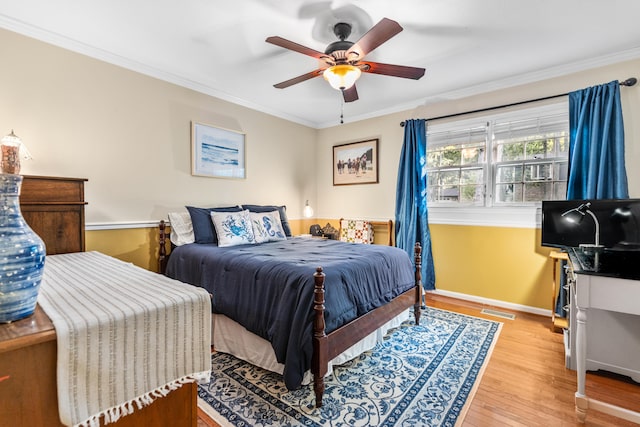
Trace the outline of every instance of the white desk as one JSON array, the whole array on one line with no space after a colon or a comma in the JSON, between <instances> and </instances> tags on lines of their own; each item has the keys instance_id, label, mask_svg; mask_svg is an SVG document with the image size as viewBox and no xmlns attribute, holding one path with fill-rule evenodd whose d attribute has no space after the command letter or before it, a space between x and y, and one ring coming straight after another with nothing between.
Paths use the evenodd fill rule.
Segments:
<instances>
[{"instance_id":1,"label":"white desk","mask_svg":"<svg viewBox=\"0 0 640 427\"><path fill-rule=\"evenodd\" d=\"M575 351L577 366L577 391L575 395L576 413L579 421L584 422L587 415L587 409L593 409L640 424L640 413L587 397L585 388L587 367L604 369L631 376L636 382L640 379L637 365L640 355L637 351L640 346L640 330L636 327L640 314L640 281L587 274L576 273L575 292L577 313L576 314L576 346ZM599 322L599 317L617 315L619 320L612 323L615 327L602 328L603 322ZM610 357L614 360L602 361L602 357ZM592 334L595 329L598 335ZM588 343L588 339L596 342Z\"/></svg>"}]
</instances>

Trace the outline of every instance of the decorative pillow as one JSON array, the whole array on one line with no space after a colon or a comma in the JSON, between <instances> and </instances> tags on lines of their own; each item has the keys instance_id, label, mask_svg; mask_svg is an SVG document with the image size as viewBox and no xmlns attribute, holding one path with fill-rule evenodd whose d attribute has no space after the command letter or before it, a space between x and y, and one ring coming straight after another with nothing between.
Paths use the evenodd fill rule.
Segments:
<instances>
[{"instance_id":1,"label":"decorative pillow","mask_svg":"<svg viewBox=\"0 0 640 427\"><path fill-rule=\"evenodd\" d=\"M207 208L201 208L189 206L186 206L191 218L195 241L195 243L217 243L218 241L216 233L210 216L211 212L239 212L243 210L238 206Z\"/></svg>"},{"instance_id":2,"label":"decorative pillow","mask_svg":"<svg viewBox=\"0 0 640 427\"><path fill-rule=\"evenodd\" d=\"M373 226L367 221L362 220L342 219L341 224L341 228L340 241L355 243L372 244L374 239L374 233Z\"/></svg>"},{"instance_id":3,"label":"decorative pillow","mask_svg":"<svg viewBox=\"0 0 640 427\"><path fill-rule=\"evenodd\" d=\"M190 212L172 212L168 214L171 229L170 236L171 243L176 246L180 246L186 244L194 243L195 239Z\"/></svg>"},{"instance_id":4,"label":"decorative pillow","mask_svg":"<svg viewBox=\"0 0 640 427\"><path fill-rule=\"evenodd\" d=\"M258 213L269 212L276 210L279 212L282 228L285 233L286 238L292 236L291 230L286 213L286 206L266 205L242 205L242 209L248 209L249 211Z\"/></svg>"},{"instance_id":5,"label":"decorative pillow","mask_svg":"<svg viewBox=\"0 0 640 427\"><path fill-rule=\"evenodd\" d=\"M211 212L211 216L217 235L219 247L233 246L247 244L255 244L255 239L253 229L249 215L249 211L245 210L240 212Z\"/></svg>"},{"instance_id":6,"label":"decorative pillow","mask_svg":"<svg viewBox=\"0 0 640 427\"><path fill-rule=\"evenodd\" d=\"M275 210L276 211L260 213L252 212L249 214L253 228L256 243L261 243L269 241L286 240L286 236L282 227L279 212Z\"/></svg>"}]
</instances>

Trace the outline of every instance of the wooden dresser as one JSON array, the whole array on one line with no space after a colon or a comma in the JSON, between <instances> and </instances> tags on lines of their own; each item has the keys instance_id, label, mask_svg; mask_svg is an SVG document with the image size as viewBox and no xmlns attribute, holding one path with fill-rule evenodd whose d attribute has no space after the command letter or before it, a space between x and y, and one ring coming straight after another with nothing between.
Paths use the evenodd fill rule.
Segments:
<instances>
[{"instance_id":1,"label":"wooden dresser","mask_svg":"<svg viewBox=\"0 0 640 427\"><path fill-rule=\"evenodd\" d=\"M20 199L21 210L25 220L29 225L45 242L47 253L49 255L73 252L80 252L85 250L85 215L84 210L86 203L84 199L84 183L87 179L79 178L71 178L36 176L24 175L22 184Z\"/></svg>"},{"instance_id":2,"label":"wooden dresser","mask_svg":"<svg viewBox=\"0 0 640 427\"><path fill-rule=\"evenodd\" d=\"M57 344L56 332L51 321L38 305L33 316L7 324L0 324L0 427L62 426L59 420L56 378ZM28 224L45 242L48 255L85 251L84 183L87 179L34 176L24 176L21 189L20 202L22 214ZM108 426L123 427L153 426L162 427L195 427L197 422L197 384L189 383L130 415L122 418Z\"/></svg>"},{"instance_id":3,"label":"wooden dresser","mask_svg":"<svg viewBox=\"0 0 640 427\"><path fill-rule=\"evenodd\" d=\"M0 427L31 427L35 426L64 427L59 419L56 377L57 349L56 333L50 319L38 305L35 312L31 317L8 324L0 324ZM151 404L106 426L121 427L138 427L143 426L166 427L195 427L197 422L197 384L188 383L164 397L158 399Z\"/></svg>"},{"instance_id":4,"label":"wooden dresser","mask_svg":"<svg viewBox=\"0 0 640 427\"><path fill-rule=\"evenodd\" d=\"M38 425L59 426L57 403L56 376L56 332L48 316L37 306L34 314L27 318L8 324L0 324L0 415L0 427ZM71 252L85 251L84 183L86 179L33 176L24 175L21 188L20 201L22 215L31 228L44 240L48 255Z\"/></svg>"}]
</instances>

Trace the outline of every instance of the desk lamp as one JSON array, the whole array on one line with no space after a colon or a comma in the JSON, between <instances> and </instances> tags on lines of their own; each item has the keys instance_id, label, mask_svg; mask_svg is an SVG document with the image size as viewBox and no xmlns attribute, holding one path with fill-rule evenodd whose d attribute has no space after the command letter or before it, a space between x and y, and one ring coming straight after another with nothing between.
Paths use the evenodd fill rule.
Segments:
<instances>
[{"instance_id":1,"label":"desk lamp","mask_svg":"<svg viewBox=\"0 0 640 427\"><path fill-rule=\"evenodd\" d=\"M595 240L594 244L580 244L579 247L584 250L598 251L605 247L600 244L600 238L599 234L600 228L599 222L596 216L589 208L592 204L588 202L582 204L576 208L570 209L560 215L567 221L571 223L578 224L583 220L585 214L589 214L592 217L595 224Z\"/></svg>"}]
</instances>

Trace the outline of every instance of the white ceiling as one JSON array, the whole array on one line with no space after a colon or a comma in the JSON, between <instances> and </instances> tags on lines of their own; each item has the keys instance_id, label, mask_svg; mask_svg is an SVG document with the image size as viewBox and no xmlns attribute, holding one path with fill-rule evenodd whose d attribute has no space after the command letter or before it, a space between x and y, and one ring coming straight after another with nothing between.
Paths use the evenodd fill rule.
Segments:
<instances>
[{"instance_id":1,"label":"white ceiling","mask_svg":"<svg viewBox=\"0 0 640 427\"><path fill-rule=\"evenodd\" d=\"M55 0L0 0L0 26L41 40L311 127L320 128L339 124L341 107L347 122L566 74L579 70L640 57L640 0L429 0L296 1L292 0ZM351 22L354 28L350 41L355 41L383 17L396 20L405 30L366 56L366 60L426 68L426 75L418 81L364 73L357 84L359 100L342 105L342 96L320 77L283 89L273 88L274 84L316 69L319 63L313 58L266 43L267 36L279 36L319 51L336 39L331 30L337 21Z\"/></svg>"}]
</instances>

